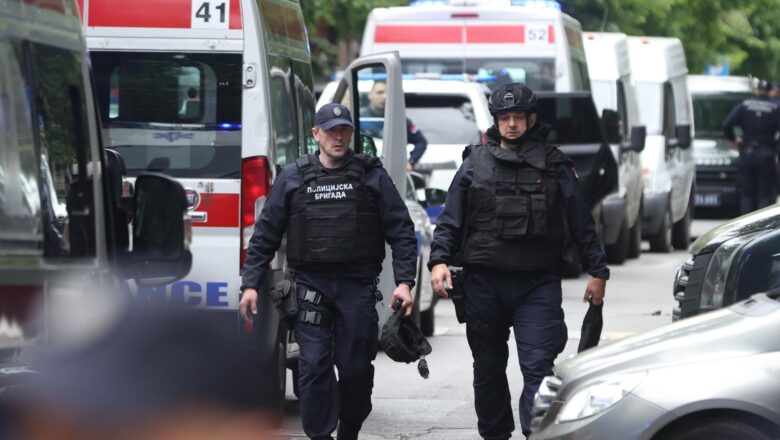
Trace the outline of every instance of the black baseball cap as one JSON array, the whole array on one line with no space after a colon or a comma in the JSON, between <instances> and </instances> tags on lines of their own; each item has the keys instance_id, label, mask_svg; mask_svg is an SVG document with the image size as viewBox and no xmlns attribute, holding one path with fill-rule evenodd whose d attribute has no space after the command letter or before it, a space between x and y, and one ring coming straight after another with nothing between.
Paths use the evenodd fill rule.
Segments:
<instances>
[{"instance_id":1,"label":"black baseball cap","mask_svg":"<svg viewBox=\"0 0 780 440\"><path fill-rule=\"evenodd\" d=\"M315 124L323 129L328 130L338 125L347 125L354 128L350 112L348 108L338 103L330 103L322 106L317 112L315 116Z\"/></svg>"},{"instance_id":2,"label":"black baseball cap","mask_svg":"<svg viewBox=\"0 0 780 440\"><path fill-rule=\"evenodd\" d=\"M758 83L757 88L760 90L764 90L764 91L768 90L772 87L772 83L769 81L765 79L761 79Z\"/></svg>"}]
</instances>

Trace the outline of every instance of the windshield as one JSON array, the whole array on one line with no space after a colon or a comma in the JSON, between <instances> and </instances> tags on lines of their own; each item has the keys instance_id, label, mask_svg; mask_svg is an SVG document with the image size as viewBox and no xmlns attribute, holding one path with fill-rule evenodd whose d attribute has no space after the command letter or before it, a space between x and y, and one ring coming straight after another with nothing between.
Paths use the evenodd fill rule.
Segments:
<instances>
[{"instance_id":1,"label":"windshield","mask_svg":"<svg viewBox=\"0 0 780 440\"><path fill-rule=\"evenodd\" d=\"M663 113L662 108L663 103L662 84L653 82L638 82L636 86L638 104L641 123L645 126L648 134L658 134L662 132L661 122Z\"/></svg>"},{"instance_id":2,"label":"windshield","mask_svg":"<svg viewBox=\"0 0 780 440\"><path fill-rule=\"evenodd\" d=\"M486 84L493 91L498 85L515 82L523 83L536 91L555 91L555 64L553 58L541 58L539 59L444 59L402 59L403 72L409 74L421 73L458 74L466 73L476 75L479 81Z\"/></svg>"},{"instance_id":3,"label":"windshield","mask_svg":"<svg viewBox=\"0 0 780 440\"><path fill-rule=\"evenodd\" d=\"M129 176L135 176L144 171L160 171L175 177L222 178L240 178L241 156L241 128L242 58L240 54L105 52L91 52L96 82L96 89L102 122L108 130L111 146L123 156Z\"/></svg>"},{"instance_id":4,"label":"windshield","mask_svg":"<svg viewBox=\"0 0 780 440\"><path fill-rule=\"evenodd\" d=\"M694 119L696 123L696 137L722 137L722 131L721 126L728 113L737 105L751 95L746 93L723 93L721 94L709 94L693 95Z\"/></svg>"},{"instance_id":5,"label":"windshield","mask_svg":"<svg viewBox=\"0 0 780 440\"><path fill-rule=\"evenodd\" d=\"M462 96L449 96L418 94L406 94L405 97L407 117L415 124L425 137L429 144L455 144L461 146L469 144L479 144L481 140L481 134L475 120L474 110L469 98Z\"/></svg>"},{"instance_id":6,"label":"windshield","mask_svg":"<svg viewBox=\"0 0 780 440\"><path fill-rule=\"evenodd\" d=\"M603 137L600 126L600 120L590 95L572 96L539 96L538 113L539 121L551 125L552 129L548 138L551 143L562 144L590 144L603 142Z\"/></svg>"}]
</instances>

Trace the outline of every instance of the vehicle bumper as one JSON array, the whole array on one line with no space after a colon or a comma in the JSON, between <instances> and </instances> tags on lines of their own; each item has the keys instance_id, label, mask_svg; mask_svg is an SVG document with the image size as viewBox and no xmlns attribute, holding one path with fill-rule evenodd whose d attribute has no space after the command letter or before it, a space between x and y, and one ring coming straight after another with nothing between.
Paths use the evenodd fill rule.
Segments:
<instances>
[{"instance_id":1,"label":"vehicle bumper","mask_svg":"<svg viewBox=\"0 0 780 440\"><path fill-rule=\"evenodd\" d=\"M670 413L642 399L630 394L612 407L597 415L576 421L561 423L553 421L562 407L562 402L554 402L538 427L533 426L530 440L550 439L563 440L602 439L618 439L625 440L650 438L658 429L673 418Z\"/></svg>"},{"instance_id":2,"label":"vehicle bumper","mask_svg":"<svg viewBox=\"0 0 780 440\"><path fill-rule=\"evenodd\" d=\"M645 192L644 199L642 225L643 237L651 236L659 232L665 214L668 207L669 193L649 193Z\"/></svg>"},{"instance_id":3,"label":"vehicle bumper","mask_svg":"<svg viewBox=\"0 0 780 440\"><path fill-rule=\"evenodd\" d=\"M607 199L603 202L602 211L604 241L606 245L613 245L617 240L623 223L626 216L626 203L625 199L620 198L618 199Z\"/></svg>"}]
</instances>

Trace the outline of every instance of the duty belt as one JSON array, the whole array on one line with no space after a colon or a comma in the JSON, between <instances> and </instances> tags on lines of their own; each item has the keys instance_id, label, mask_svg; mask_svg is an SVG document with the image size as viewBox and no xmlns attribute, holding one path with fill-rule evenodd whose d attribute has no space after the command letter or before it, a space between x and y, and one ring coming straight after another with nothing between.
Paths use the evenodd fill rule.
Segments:
<instances>
[{"instance_id":1,"label":"duty belt","mask_svg":"<svg viewBox=\"0 0 780 440\"><path fill-rule=\"evenodd\" d=\"M301 309L298 314L298 321L301 322L317 326L333 329L334 322L330 314L323 310L319 311L316 311ZM314 305L319 306L323 301L323 297L321 293L307 288L303 286L298 286L296 289L297 298L301 301L310 303Z\"/></svg>"},{"instance_id":2,"label":"duty belt","mask_svg":"<svg viewBox=\"0 0 780 440\"><path fill-rule=\"evenodd\" d=\"M318 305L322 302L322 293L312 290L310 290L302 286L298 286L296 290L297 290L297 298L302 301L308 302L313 304Z\"/></svg>"}]
</instances>

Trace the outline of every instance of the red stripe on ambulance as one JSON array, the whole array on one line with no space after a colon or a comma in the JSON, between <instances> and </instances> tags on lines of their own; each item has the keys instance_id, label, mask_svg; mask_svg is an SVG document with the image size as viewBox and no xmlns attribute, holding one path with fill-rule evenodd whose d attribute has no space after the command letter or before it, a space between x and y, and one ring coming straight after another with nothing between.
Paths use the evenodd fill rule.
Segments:
<instances>
[{"instance_id":1,"label":"red stripe on ambulance","mask_svg":"<svg viewBox=\"0 0 780 440\"><path fill-rule=\"evenodd\" d=\"M555 42L554 27L553 25L549 25L548 28L548 41L549 43L553 43Z\"/></svg>"},{"instance_id":2,"label":"red stripe on ambulance","mask_svg":"<svg viewBox=\"0 0 780 440\"><path fill-rule=\"evenodd\" d=\"M239 199L239 194L200 193L201 201L199 205L196 209L197 212L205 212L207 216L205 222L193 222L192 227L239 227L239 221L240 208Z\"/></svg>"},{"instance_id":3,"label":"red stripe on ambulance","mask_svg":"<svg viewBox=\"0 0 780 440\"><path fill-rule=\"evenodd\" d=\"M114 0L88 0L89 13L88 20L88 26L95 27L163 28L172 29L188 29L192 27L192 0L135 0L128 2L121 2ZM240 0L229 0L230 10L228 20L229 29L242 29ZM81 4L85 0L79 0Z\"/></svg>"},{"instance_id":4,"label":"red stripe on ambulance","mask_svg":"<svg viewBox=\"0 0 780 440\"><path fill-rule=\"evenodd\" d=\"M521 25L485 25L475 26L471 25L466 27L466 42L471 43L525 43L525 27Z\"/></svg>"},{"instance_id":5,"label":"red stripe on ambulance","mask_svg":"<svg viewBox=\"0 0 780 440\"><path fill-rule=\"evenodd\" d=\"M230 0L230 10L229 25L229 29L242 29L242 23L240 5L240 0Z\"/></svg>"},{"instance_id":6,"label":"red stripe on ambulance","mask_svg":"<svg viewBox=\"0 0 780 440\"><path fill-rule=\"evenodd\" d=\"M460 43L463 41L462 26L434 26L412 25L378 25L375 30L375 42L380 43Z\"/></svg>"}]
</instances>

